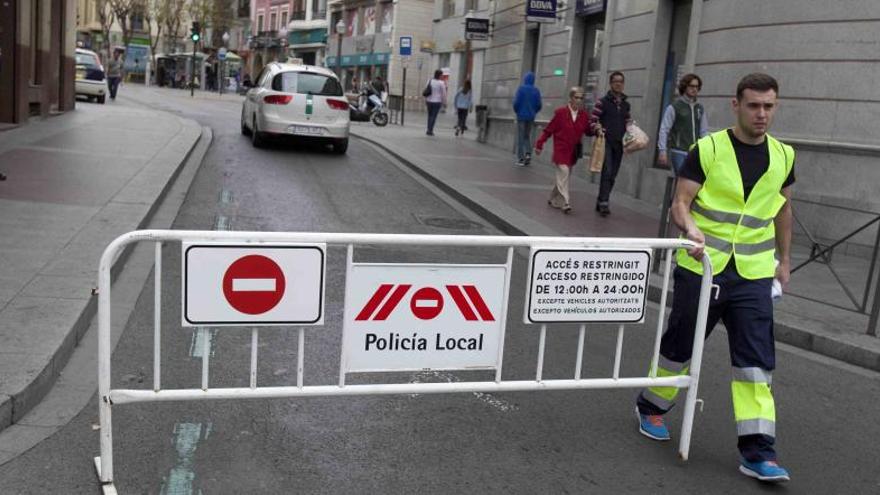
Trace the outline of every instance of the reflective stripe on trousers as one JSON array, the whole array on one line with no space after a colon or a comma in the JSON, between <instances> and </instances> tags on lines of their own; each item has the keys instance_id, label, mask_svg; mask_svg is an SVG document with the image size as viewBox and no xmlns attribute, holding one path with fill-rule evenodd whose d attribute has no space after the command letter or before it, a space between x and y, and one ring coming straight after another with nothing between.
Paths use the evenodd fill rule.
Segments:
<instances>
[{"instance_id":1,"label":"reflective stripe on trousers","mask_svg":"<svg viewBox=\"0 0 880 495\"><path fill-rule=\"evenodd\" d=\"M740 368L734 367L731 388L735 418L737 426L737 432L739 436L756 434L761 434L775 437L775 405L771 390L772 376L771 372L755 367Z\"/></svg>"}]
</instances>

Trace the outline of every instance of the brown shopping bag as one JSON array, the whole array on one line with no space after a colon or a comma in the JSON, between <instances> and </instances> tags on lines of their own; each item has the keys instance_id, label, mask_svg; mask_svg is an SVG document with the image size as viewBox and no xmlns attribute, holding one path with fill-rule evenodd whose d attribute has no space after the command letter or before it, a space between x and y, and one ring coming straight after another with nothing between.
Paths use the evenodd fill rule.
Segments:
<instances>
[{"instance_id":1,"label":"brown shopping bag","mask_svg":"<svg viewBox=\"0 0 880 495\"><path fill-rule=\"evenodd\" d=\"M605 153L605 136L597 136L593 141L590 157L589 172L594 173L598 173L602 171Z\"/></svg>"}]
</instances>

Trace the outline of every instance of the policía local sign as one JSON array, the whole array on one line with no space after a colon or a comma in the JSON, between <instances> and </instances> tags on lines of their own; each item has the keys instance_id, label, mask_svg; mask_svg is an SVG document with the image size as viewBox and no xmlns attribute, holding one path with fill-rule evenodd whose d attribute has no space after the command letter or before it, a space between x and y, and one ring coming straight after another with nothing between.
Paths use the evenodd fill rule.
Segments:
<instances>
[{"instance_id":1,"label":"polic\u00eda local sign","mask_svg":"<svg viewBox=\"0 0 880 495\"><path fill-rule=\"evenodd\" d=\"M600 322L640 322L644 319L646 296L648 287L651 253L647 250L575 250L535 249L531 251L530 270L530 283L528 291L525 318L525 323Z\"/></svg>"},{"instance_id":2,"label":"polic\u00eda local sign","mask_svg":"<svg viewBox=\"0 0 880 495\"><path fill-rule=\"evenodd\" d=\"M497 367L499 347L503 342L504 309L506 305L506 265L353 264L347 277L343 351L345 372L444 369L490 369Z\"/></svg>"},{"instance_id":3,"label":"polic\u00eda local sign","mask_svg":"<svg viewBox=\"0 0 880 495\"><path fill-rule=\"evenodd\" d=\"M526 20L531 22L554 23L556 22L557 8L557 0L526 0Z\"/></svg>"},{"instance_id":4,"label":"polic\u00eda local sign","mask_svg":"<svg viewBox=\"0 0 880 495\"><path fill-rule=\"evenodd\" d=\"M325 256L325 245L237 245L184 243L183 248L183 326L203 326L318 325L323 323Z\"/></svg>"}]
</instances>

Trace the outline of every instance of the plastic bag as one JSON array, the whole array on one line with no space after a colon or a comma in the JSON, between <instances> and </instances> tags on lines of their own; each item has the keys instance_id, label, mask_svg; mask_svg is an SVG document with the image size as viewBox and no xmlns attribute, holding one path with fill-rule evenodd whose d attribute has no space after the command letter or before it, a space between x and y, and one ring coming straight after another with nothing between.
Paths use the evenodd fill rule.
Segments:
<instances>
[{"instance_id":1,"label":"plastic bag","mask_svg":"<svg viewBox=\"0 0 880 495\"><path fill-rule=\"evenodd\" d=\"M649 143L649 137L634 121L627 125L627 130L623 137L624 152L631 153L646 148Z\"/></svg>"},{"instance_id":2,"label":"plastic bag","mask_svg":"<svg viewBox=\"0 0 880 495\"><path fill-rule=\"evenodd\" d=\"M593 139L590 158L589 168L589 172L593 173L597 173L601 172L603 167L605 154L605 139L604 134Z\"/></svg>"}]
</instances>

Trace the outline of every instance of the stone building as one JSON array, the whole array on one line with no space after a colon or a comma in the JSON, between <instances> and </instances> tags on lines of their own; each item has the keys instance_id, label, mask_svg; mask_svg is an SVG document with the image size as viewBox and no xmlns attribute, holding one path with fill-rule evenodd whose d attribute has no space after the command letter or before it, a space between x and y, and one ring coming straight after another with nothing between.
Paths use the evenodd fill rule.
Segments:
<instances>
[{"instance_id":1,"label":"stone building","mask_svg":"<svg viewBox=\"0 0 880 495\"><path fill-rule=\"evenodd\" d=\"M880 2L869 0L773 0L558 0L556 23L537 24L525 21L526 4L519 0L493 0L493 35L486 56L481 99L491 110L490 142L512 148L514 122L510 102L524 71L535 70L546 104L538 120L548 120L554 107L564 103L568 86L587 85L595 97L604 93L609 73L618 69L626 75L626 89L636 121L655 140L663 108L673 97L678 76L686 72L697 72L705 82L700 97L707 110L711 130L732 125L730 105L739 78L756 70L773 75L780 83L780 107L771 133L797 149L796 212L819 239L838 239L871 217L838 210L839 206L880 211L880 199L875 192L880 181L880 137L873 123L880 114L880 96L876 84L880 71ZM625 158L614 190L661 206L668 171L656 167L656 154L653 148ZM873 243L873 229L846 246L855 252Z\"/></svg>"},{"instance_id":2,"label":"stone building","mask_svg":"<svg viewBox=\"0 0 880 495\"><path fill-rule=\"evenodd\" d=\"M0 3L0 123L26 123L30 116L47 116L52 113L74 109L75 39L76 3L60 0L6 0Z\"/></svg>"}]
</instances>

